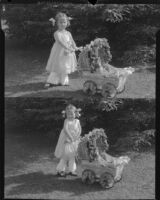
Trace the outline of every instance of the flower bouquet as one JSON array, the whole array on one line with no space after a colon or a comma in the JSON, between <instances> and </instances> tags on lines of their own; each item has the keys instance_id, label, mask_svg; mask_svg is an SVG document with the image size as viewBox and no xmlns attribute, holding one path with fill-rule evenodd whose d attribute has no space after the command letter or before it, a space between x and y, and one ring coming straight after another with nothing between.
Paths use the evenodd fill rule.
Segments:
<instances>
[{"instance_id":1,"label":"flower bouquet","mask_svg":"<svg viewBox=\"0 0 160 200\"><path fill-rule=\"evenodd\" d=\"M102 63L109 63L111 61L112 57L110 50L110 46L107 39L105 38L96 38L96 39L90 42L90 44L85 45L82 52L80 53L78 61L79 65L82 70L86 68L88 68L92 73L96 71L96 70L99 66L99 60Z\"/></svg>"},{"instance_id":2,"label":"flower bouquet","mask_svg":"<svg viewBox=\"0 0 160 200\"><path fill-rule=\"evenodd\" d=\"M87 134L82 137L78 147L77 156L79 160L89 160L89 162L90 162L94 161L99 153L100 152L107 151L109 147L108 140L107 142L107 137L104 131L104 129L94 129Z\"/></svg>"}]
</instances>

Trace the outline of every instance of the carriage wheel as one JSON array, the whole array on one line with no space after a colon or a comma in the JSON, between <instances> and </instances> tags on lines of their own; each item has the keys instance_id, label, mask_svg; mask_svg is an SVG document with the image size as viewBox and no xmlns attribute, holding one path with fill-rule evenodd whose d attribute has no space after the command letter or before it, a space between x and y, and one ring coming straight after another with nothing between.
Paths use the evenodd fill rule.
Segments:
<instances>
[{"instance_id":1,"label":"carriage wheel","mask_svg":"<svg viewBox=\"0 0 160 200\"><path fill-rule=\"evenodd\" d=\"M111 83L106 83L102 86L102 90L101 93L104 98L114 98L116 96L117 92L115 85Z\"/></svg>"},{"instance_id":2,"label":"carriage wheel","mask_svg":"<svg viewBox=\"0 0 160 200\"><path fill-rule=\"evenodd\" d=\"M82 173L82 182L88 184L89 184L89 185L94 183L96 178L95 172L89 169L85 169Z\"/></svg>"},{"instance_id":3,"label":"carriage wheel","mask_svg":"<svg viewBox=\"0 0 160 200\"><path fill-rule=\"evenodd\" d=\"M93 81L90 80L86 81L83 85L83 90L85 93L95 95L95 94L97 90L97 84Z\"/></svg>"},{"instance_id":4,"label":"carriage wheel","mask_svg":"<svg viewBox=\"0 0 160 200\"><path fill-rule=\"evenodd\" d=\"M112 187L113 187L114 183L114 178L110 173L106 172L104 172L100 177L100 183L102 187L108 189Z\"/></svg>"}]
</instances>

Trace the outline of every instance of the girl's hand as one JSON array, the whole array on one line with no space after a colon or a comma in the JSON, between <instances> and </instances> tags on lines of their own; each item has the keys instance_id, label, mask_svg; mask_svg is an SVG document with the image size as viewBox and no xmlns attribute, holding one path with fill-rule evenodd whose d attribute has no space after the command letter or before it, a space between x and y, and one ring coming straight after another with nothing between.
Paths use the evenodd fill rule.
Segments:
<instances>
[{"instance_id":1,"label":"girl's hand","mask_svg":"<svg viewBox=\"0 0 160 200\"><path fill-rule=\"evenodd\" d=\"M74 138L72 137L69 138L71 142L74 142Z\"/></svg>"},{"instance_id":2,"label":"girl's hand","mask_svg":"<svg viewBox=\"0 0 160 200\"><path fill-rule=\"evenodd\" d=\"M70 50L71 54L73 51L74 53L76 49L72 48Z\"/></svg>"},{"instance_id":3,"label":"girl's hand","mask_svg":"<svg viewBox=\"0 0 160 200\"><path fill-rule=\"evenodd\" d=\"M65 57L66 56L71 52L69 50L65 50L64 53Z\"/></svg>"},{"instance_id":4,"label":"girl's hand","mask_svg":"<svg viewBox=\"0 0 160 200\"><path fill-rule=\"evenodd\" d=\"M81 51L83 50L83 47L80 47L78 48L80 52Z\"/></svg>"},{"instance_id":5,"label":"girl's hand","mask_svg":"<svg viewBox=\"0 0 160 200\"><path fill-rule=\"evenodd\" d=\"M69 138L65 141L68 143L72 143L73 141L73 139Z\"/></svg>"},{"instance_id":6,"label":"girl's hand","mask_svg":"<svg viewBox=\"0 0 160 200\"><path fill-rule=\"evenodd\" d=\"M77 46L76 51L82 51L83 49L83 47L78 47Z\"/></svg>"},{"instance_id":7,"label":"girl's hand","mask_svg":"<svg viewBox=\"0 0 160 200\"><path fill-rule=\"evenodd\" d=\"M66 56L71 53L75 51L72 49L66 49L64 52L64 53Z\"/></svg>"}]
</instances>

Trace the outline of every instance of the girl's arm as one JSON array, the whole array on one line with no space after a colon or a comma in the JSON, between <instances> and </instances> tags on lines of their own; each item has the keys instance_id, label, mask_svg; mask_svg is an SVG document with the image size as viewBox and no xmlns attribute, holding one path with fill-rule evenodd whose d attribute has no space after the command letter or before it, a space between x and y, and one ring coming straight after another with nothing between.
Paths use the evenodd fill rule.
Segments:
<instances>
[{"instance_id":1,"label":"girl's arm","mask_svg":"<svg viewBox=\"0 0 160 200\"><path fill-rule=\"evenodd\" d=\"M54 36L55 40L59 42L63 48L65 48L67 50L72 51L72 49L61 39L60 35L56 32L55 31Z\"/></svg>"},{"instance_id":2,"label":"girl's arm","mask_svg":"<svg viewBox=\"0 0 160 200\"><path fill-rule=\"evenodd\" d=\"M64 122L64 129L65 133L67 136L67 138L68 136L70 140L73 141L73 138L69 130L68 129L68 123L66 119Z\"/></svg>"},{"instance_id":3,"label":"girl's arm","mask_svg":"<svg viewBox=\"0 0 160 200\"><path fill-rule=\"evenodd\" d=\"M82 130L79 119L78 122L78 130L79 128L78 133L79 138L80 137Z\"/></svg>"},{"instance_id":4,"label":"girl's arm","mask_svg":"<svg viewBox=\"0 0 160 200\"><path fill-rule=\"evenodd\" d=\"M69 32L70 37L72 42L72 45L75 50L78 50L78 48L73 38L71 33Z\"/></svg>"},{"instance_id":5,"label":"girl's arm","mask_svg":"<svg viewBox=\"0 0 160 200\"><path fill-rule=\"evenodd\" d=\"M72 45L74 49L74 50L79 51L77 50L82 51L83 49L83 47L77 47L77 46L70 32L69 32L72 43Z\"/></svg>"}]
</instances>

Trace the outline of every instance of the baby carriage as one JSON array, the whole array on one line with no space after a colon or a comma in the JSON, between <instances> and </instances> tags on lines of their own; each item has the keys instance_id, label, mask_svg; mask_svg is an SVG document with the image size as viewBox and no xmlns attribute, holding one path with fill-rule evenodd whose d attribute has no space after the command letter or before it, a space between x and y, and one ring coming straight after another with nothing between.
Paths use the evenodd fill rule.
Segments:
<instances>
[{"instance_id":1,"label":"baby carriage","mask_svg":"<svg viewBox=\"0 0 160 200\"><path fill-rule=\"evenodd\" d=\"M126 156L120 157L119 158L113 157L107 154L106 152L109 146L107 141L107 137L103 129L93 129L93 131L83 137L80 142L78 146L77 155L77 159L79 162L81 166L82 170L82 177L81 175L82 182L90 185L96 182L99 182L102 187L108 189L112 187L113 187L115 182L120 180L124 165L128 163L130 159Z\"/></svg>"},{"instance_id":2,"label":"baby carriage","mask_svg":"<svg viewBox=\"0 0 160 200\"><path fill-rule=\"evenodd\" d=\"M85 81L83 85L83 91L88 94L95 95L96 93L100 93L104 98L114 98L118 93L122 93L125 89L125 83L127 78L130 73L131 75L134 71L135 70L131 67L125 68L116 68L109 64L112 58L112 56L110 52L110 47L108 42L106 38L97 38L88 45L85 46L82 51L79 55L78 62L79 70L82 71L83 76L85 79Z\"/></svg>"}]
</instances>

